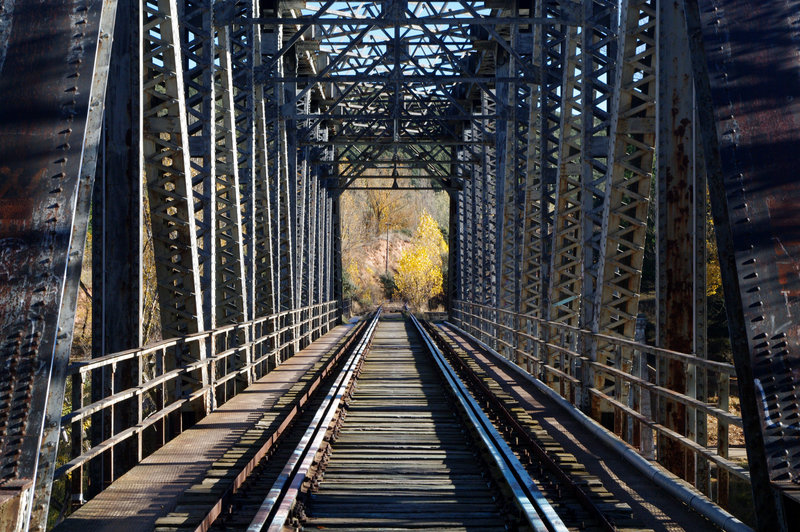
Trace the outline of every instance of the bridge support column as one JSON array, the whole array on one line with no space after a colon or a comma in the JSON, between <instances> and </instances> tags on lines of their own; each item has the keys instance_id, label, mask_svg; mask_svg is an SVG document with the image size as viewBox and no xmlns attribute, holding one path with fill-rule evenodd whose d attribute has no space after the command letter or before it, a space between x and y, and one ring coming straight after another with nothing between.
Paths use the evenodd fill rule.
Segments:
<instances>
[{"instance_id":1,"label":"bridge support column","mask_svg":"<svg viewBox=\"0 0 800 532\"><path fill-rule=\"evenodd\" d=\"M92 354L94 358L140 346L143 342L144 296L142 289L143 203L143 170L139 156L141 124L140 105L140 76L137 53L138 28L128 22L137 18L138 8L131 0L119 0L109 75L109 86L105 102L105 118L101 165L95 181L92 209ZM125 470L137 462L142 450L136 438L131 438L115 457L110 451L90 463L89 497L97 494L112 477L111 471L115 469ZM110 415L97 414L92 417L92 446L111 436L111 426L130 426L135 420L137 408L116 408L113 421ZM92 372L92 401L108 396L112 385L110 373L101 369ZM138 367L123 363L114 376L113 386L118 390L133 387L138 379Z\"/></svg>"},{"instance_id":2,"label":"bridge support column","mask_svg":"<svg viewBox=\"0 0 800 532\"><path fill-rule=\"evenodd\" d=\"M340 194L336 192L331 193L332 210L331 214L332 244L332 249L333 261L332 265L333 277L333 299L337 301L339 306L339 318L344 320L346 311L342 285L343 277L342 248L342 241L340 217L341 210L340 199Z\"/></svg>"},{"instance_id":3,"label":"bridge support column","mask_svg":"<svg viewBox=\"0 0 800 532\"><path fill-rule=\"evenodd\" d=\"M684 5L707 171L732 353L737 375L749 471L759 530L788 530L800 511L800 495L797 489L797 473L800 462L798 430L798 390L800 383L797 373L800 333L795 321L800 309L797 284L799 236L794 211L799 186L796 177L797 152L800 147L796 118L800 113L800 101L790 96L800 90L800 63L797 56L796 2L732 2L718 10L705 1L685 0ZM758 83L740 82L757 72ZM781 87L779 91L763 91L763 87Z\"/></svg>"},{"instance_id":4,"label":"bridge support column","mask_svg":"<svg viewBox=\"0 0 800 532\"><path fill-rule=\"evenodd\" d=\"M463 257L457 257L458 238L457 234L459 230L458 220L460 215L459 208L459 195L464 193L461 191L449 191L449 198L448 240L448 274L446 292L446 309L452 318L452 302L456 299L457 287L457 269L459 264Z\"/></svg>"},{"instance_id":5,"label":"bridge support column","mask_svg":"<svg viewBox=\"0 0 800 532\"><path fill-rule=\"evenodd\" d=\"M693 81L687 41L681 29L684 25L682 7L671 0L658 0L658 69L657 148L656 225L657 241L656 252L657 346L685 353L694 352L693 339L695 324L693 319L694 299L695 257L697 253L705 258L705 248L697 249L693 219L695 214L694 203L698 185L704 185L703 175L704 169L699 167L694 137ZM692 458L678 442L662 436L658 437L658 459L670 470L685 479L694 468L687 463ZM687 390L687 376L681 361L659 359L657 371L659 384L683 395ZM662 399L658 400L660 421L668 428L681 435L687 435L687 408L683 403Z\"/></svg>"}]
</instances>

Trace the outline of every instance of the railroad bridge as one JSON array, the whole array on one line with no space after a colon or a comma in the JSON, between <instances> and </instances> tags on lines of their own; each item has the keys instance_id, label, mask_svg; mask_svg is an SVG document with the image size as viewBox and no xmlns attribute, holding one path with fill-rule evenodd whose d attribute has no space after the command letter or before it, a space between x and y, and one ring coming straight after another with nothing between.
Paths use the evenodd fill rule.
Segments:
<instances>
[{"instance_id":1,"label":"railroad bridge","mask_svg":"<svg viewBox=\"0 0 800 532\"><path fill-rule=\"evenodd\" d=\"M282 527L488 529L666 528L791 530L799 514L800 225L795 211L800 200L800 2L796 0L342 0L3 0L0 14L0 529L133 530L278 529ZM379 310L350 321L342 289L340 197L347 189L380 188L446 190L450 204L446 319L430 320ZM728 363L707 347L707 211L712 213L732 359ZM69 361L87 233L92 238L92 359ZM639 309L643 263L655 262L655 336L647 342ZM144 345L143 314L156 310L164 340ZM730 442L736 427L743 431L744 445Z\"/></svg>"}]
</instances>

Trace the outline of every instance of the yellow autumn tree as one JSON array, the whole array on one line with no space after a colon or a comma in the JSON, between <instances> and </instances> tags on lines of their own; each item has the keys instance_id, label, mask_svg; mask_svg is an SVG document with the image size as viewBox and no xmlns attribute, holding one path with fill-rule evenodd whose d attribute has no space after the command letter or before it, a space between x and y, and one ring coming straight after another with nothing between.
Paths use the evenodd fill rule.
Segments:
<instances>
[{"instance_id":1,"label":"yellow autumn tree","mask_svg":"<svg viewBox=\"0 0 800 532\"><path fill-rule=\"evenodd\" d=\"M448 246L444 239L437 223L431 215L427 211L423 211L420 217L420 221L416 230L414 237L414 243L424 249L429 255L432 262L441 269L445 257L448 251Z\"/></svg>"},{"instance_id":2,"label":"yellow autumn tree","mask_svg":"<svg viewBox=\"0 0 800 532\"><path fill-rule=\"evenodd\" d=\"M352 288L352 296L363 304L369 304L372 302L371 293L368 287L364 281L364 278L359 271L358 265L355 261L351 260L345 270L346 277ZM367 268L370 274L369 268Z\"/></svg>"},{"instance_id":3,"label":"yellow autumn tree","mask_svg":"<svg viewBox=\"0 0 800 532\"><path fill-rule=\"evenodd\" d=\"M427 212L423 211L411 246L401 254L395 279L396 289L395 296L408 302L415 308L421 308L432 298L442 294L442 284L443 280L442 267L448 247L444 240L436 222Z\"/></svg>"},{"instance_id":4,"label":"yellow autumn tree","mask_svg":"<svg viewBox=\"0 0 800 532\"><path fill-rule=\"evenodd\" d=\"M436 266L431 259L428 252L420 246L413 246L403 252L399 261L398 271L395 277L396 289L395 296L407 301L415 308L422 308L429 299L442 293L442 275L441 268Z\"/></svg>"},{"instance_id":5,"label":"yellow autumn tree","mask_svg":"<svg viewBox=\"0 0 800 532\"><path fill-rule=\"evenodd\" d=\"M715 230L711 210L710 194L707 192L706 235L706 254L707 258L706 269L706 292L707 296L713 296L717 294L722 285L721 273L717 248Z\"/></svg>"}]
</instances>

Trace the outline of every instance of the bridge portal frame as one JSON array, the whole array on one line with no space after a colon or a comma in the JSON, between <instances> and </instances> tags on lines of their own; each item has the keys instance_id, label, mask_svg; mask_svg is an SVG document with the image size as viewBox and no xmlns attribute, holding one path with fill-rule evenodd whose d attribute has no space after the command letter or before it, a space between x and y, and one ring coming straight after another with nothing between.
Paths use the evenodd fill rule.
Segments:
<instances>
[{"instance_id":1,"label":"bridge portal frame","mask_svg":"<svg viewBox=\"0 0 800 532\"><path fill-rule=\"evenodd\" d=\"M241 351L225 370L250 367L268 352L273 364L292 354L324 318L310 312L332 298L342 305L338 193L368 176L388 154L451 195L451 236L458 250L451 262L454 317L618 432L638 438L651 429L704 457L690 460L667 440L656 449L667 464L706 491L711 483L705 460L726 466L727 443L720 433L718 453L704 453L703 415L714 415L722 427L737 421L727 413L727 368L704 360L704 174L707 175L751 478L760 529L785 529L798 501L798 378L793 370L800 345L797 253L799 238L790 212L799 193L790 177L799 141L796 0L459 1L445 4L391 0L359 3L346 18L333 13L334 1L71 0L38 11L32 1L20 0L0 14L1 173L5 180L0 241L7 259L0 295L4 302L3 484L19 486L19 500L34 500L34 526L43 526L56 451L67 364L93 189L100 256L96 257L96 356L149 342L139 324L147 310L142 272L151 264L156 270L161 331L189 343L172 365L182 375L168 392L193 397L181 423L214 408L214 341L205 334L223 327L277 315L257 333L242 328L236 341L259 351ZM658 352L634 342L649 202L657 203ZM96 446L133 420L129 412L99 415L91 421ZM132 375L93 373L96 400L135 381ZM639 417L646 392L658 396L653 423ZM646 354L659 358L658 379L645 383ZM716 408L703 407L714 387L708 371L719 373ZM99 464L94 486L108 479L116 461ZM434 50L437 64L420 61L420 50ZM652 199L650 164L660 154ZM254 377L249 368L235 376L244 385ZM26 525L31 504L21 505Z\"/></svg>"}]
</instances>

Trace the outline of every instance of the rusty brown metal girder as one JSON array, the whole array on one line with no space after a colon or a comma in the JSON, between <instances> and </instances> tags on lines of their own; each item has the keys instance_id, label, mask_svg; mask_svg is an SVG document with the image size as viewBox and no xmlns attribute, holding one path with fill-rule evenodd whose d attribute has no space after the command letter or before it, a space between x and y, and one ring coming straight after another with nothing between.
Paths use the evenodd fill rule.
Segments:
<instances>
[{"instance_id":1,"label":"rusty brown metal girder","mask_svg":"<svg viewBox=\"0 0 800 532\"><path fill-rule=\"evenodd\" d=\"M87 224L86 217L76 220L76 207L79 185L93 177L93 172L83 172L85 133L103 0L82 0L46 2L22 0L6 3L0 17L0 297L0 331L0 390L0 484L17 479L33 479L36 471L56 345L60 333L58 325L65 285L73 281L68 274L68 252L75 227ZM21 511L20 518L26 521L30 508ZM80 272L79 268L69 270L72 275ZM96 151L97 143L86 148Z\"/></svg>"},{"instance_id":2,"label":"rusty brown metal girder","mask_svg":"<svg viewBox=\"0 0 800 532\"><path fill-rule=\"evenodd\" d=\"M800 190L797 174L797 155L800 151L800 72L800 28L797 23L800 0L756 1L750 0L686 0L685 7L698 95L698 104L709 173L709 183L733 353L737 371L750 470L760 530L787 530L790 522L780 507L787 502L797 516L797 504L792 497L776 497L769 484L785 494L796 493L800 479L800 330L800 228L796 213Z\"/></svg>"}]
</instances>

